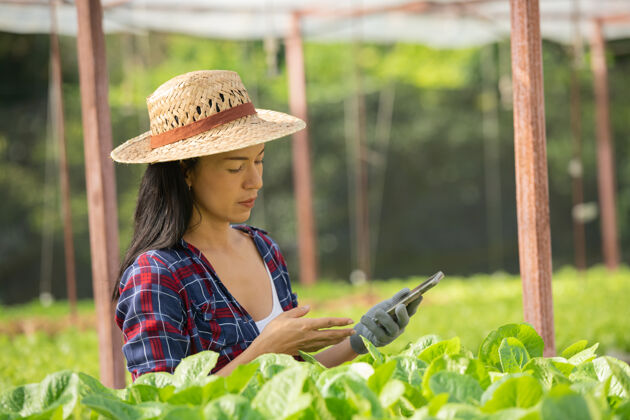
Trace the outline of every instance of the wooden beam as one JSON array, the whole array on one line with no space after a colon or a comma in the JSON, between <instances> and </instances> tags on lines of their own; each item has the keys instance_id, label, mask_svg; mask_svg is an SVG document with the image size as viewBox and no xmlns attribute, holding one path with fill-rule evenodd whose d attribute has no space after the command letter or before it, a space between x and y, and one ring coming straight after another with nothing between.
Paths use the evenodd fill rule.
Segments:
<instances>
[{"instance_id":1,"label":"wooden beam","mask_svg":"<svg viewBox=\"0 0 630 420\"><path fill-rule=\"evenodd\" d=\"M539 5L538 0L511 0L511 51L512 57L514 130L519 250L520 271L522 280L524 317L525 321L533 325L545 342L545 356L555 355L555 346L551 278L551 251L545 123Z\"/></svg>"},{"instance_id":2,"label":"wooden beam","mask_svg":"<svg viewBox=\"0 0 630 420\"><path fill-rule=\"evenodd\" d=\"M616 215L616 203L615 166L612 135L611 134L609 108L608 75L605 53L605 43L603 33L603 23L596 19L593 26L593 35L591 39L591 62L594 79L596 109L597 160L598 164L598 189L601 219L601 231L604 262L609 270L616 270L619 264L620 255Z\"/></svg>"},{"instance_id":3,"label":"wooden beam","mask_svg":"<svg viewBox=\"0 0 630 420\"><path fill-rule=\"evenodd\" d=\"M96 311L99 343L100 377L103 384L109 387L124 388L125 380L122 352L122 337L120 331L114 324L114 305L111 299L111 291L116 280L119 263L119 246L117 226L117 213L114 166L109 154L112 148L112 138L110 114L108 100L108 79L104 35L102 27L102 8L99 0L82 0L76 2L78 22L78 31L77 38L84 141L85 161L92 268L92 280Z\"/></svg>"},{"instance_id":4,"label":"wooden beam","mask_svg":"<svg viewBox=\"0 0 630 420\"><path fill-rule=\"evenodd\" d=\"M293 170L297 217L297 228L300 268L300 283L307 285L315 284L317 277L316 238L315 234L316 230L313 214L311 172L308 127L293 135L292 149L293 153ZM290 29L286 39L286 54L289 88L289 104L290 112L308 123L308 113L307 106L303 48L300 27L300 15L295 13L291 16Z\"/></svg>"}]
</instances>

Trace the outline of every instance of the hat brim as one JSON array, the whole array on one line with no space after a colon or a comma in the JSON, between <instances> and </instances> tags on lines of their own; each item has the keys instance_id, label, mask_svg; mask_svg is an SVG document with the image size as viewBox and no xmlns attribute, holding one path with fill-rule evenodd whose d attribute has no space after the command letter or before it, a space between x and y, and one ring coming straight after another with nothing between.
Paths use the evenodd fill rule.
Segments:
<instances>
[{"instance_id":1,"label":"hat brim","mask_svg":"<svg viewBox=\"0 0 630 420\"><path fill-rule=\"evenodd\" d=\"M257 109L257 114L245 116L202 133L176 142L153 149L150 144L151 132L146 132L125 142L114 149L111 153L111 158L117 162L126 163L151 163L171 161L226 152L267 142L296 132L306 127L305 122L296 117L280 112L262 109Z\"/></svg>"}]
</instances>

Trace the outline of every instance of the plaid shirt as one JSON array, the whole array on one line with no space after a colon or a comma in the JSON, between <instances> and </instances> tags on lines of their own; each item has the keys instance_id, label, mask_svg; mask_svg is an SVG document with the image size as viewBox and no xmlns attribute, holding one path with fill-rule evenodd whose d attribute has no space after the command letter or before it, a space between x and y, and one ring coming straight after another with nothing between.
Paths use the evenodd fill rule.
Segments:
<instances>
[{"instance_id":1,"label":"plaid shirt","mask_svg":"<svg viewBox=\"0 0 630 420\"><path fill-rule=\"evenodd\" d=\"M116 322L123 332L125 344L122 349L127 361L127 367L134 380L143 373L161 371L172 372L184 357L206 350L212 350L220 354L214 373L245 350L260 333L254 321L220 281L211 265L198 249L181 239L176 247L144 252L125 270L120 283L120 296L116 309ZM266 231L247 225L237 225L233 227L248 233L254 241L258 250L271 273L280 303L284 311L297 307L297 297L292 291L285 261L276 243L268 236Z\"/></svg>"}]
</instances>

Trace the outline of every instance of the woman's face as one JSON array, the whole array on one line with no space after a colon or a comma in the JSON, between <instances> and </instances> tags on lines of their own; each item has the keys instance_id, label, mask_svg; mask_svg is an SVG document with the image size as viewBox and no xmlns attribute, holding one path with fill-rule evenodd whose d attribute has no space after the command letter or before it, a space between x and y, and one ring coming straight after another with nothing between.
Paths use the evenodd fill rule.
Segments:
<instances>
[{"instance_id":1,"label":"woman's face","mask_svg":"<svg viewBox=\"0 0 630 420\"><path fill-rule=\"evenodd\" d=\"M214 155L200 157L193 169L186 174L186 181L191 188L194 198L200 209L203 218L207 218L221 222L236 223L242 223L249 219L254 202L242 203L248 200L255 199L258 192L262 187L264 144Z\"/></svg>"}]
</instances>

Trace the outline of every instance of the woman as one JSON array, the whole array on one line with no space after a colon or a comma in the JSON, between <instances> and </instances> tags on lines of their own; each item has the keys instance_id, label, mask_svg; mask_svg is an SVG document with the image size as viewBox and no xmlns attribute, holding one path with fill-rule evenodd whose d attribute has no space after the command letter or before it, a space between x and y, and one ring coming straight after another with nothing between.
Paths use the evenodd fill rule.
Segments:
<instances>
[{"instance_id":1,"label":"woman","mask_svg":"<svg viewBox=\"0 0 630 420\"><path fill-rule=\"evenodd\" d=\"M264 230L241 224L248 220L262 182L264 147L266 142L304 129L304 122L287 114L254 108L238 74L227 71L197 71L178 76L166 82L147 98L151 130L122 144L112 152L112 159L126 163L149 163L140 186L132 241L121 267L120 282L115 286L116 321L123 332L125 342L123 349L133 379L147 372L158 371L172 372L183 357L205 350L211 350L221 354L212 373L227 375L237 366L249 362L264 353L283 353L296 356L299 350L311 352L332 346L314 356L325 366L335 366L366 352L360 334L378 346L387 344L400 334L419 303L396 306L396 320L384 312L408 293L407 288L371 309L354 328L328 329L353 324L349 318L304 318L310 308L298 306L296 295L292 292L286 265L278 246Z\"/></svg>"}]
</instances>

